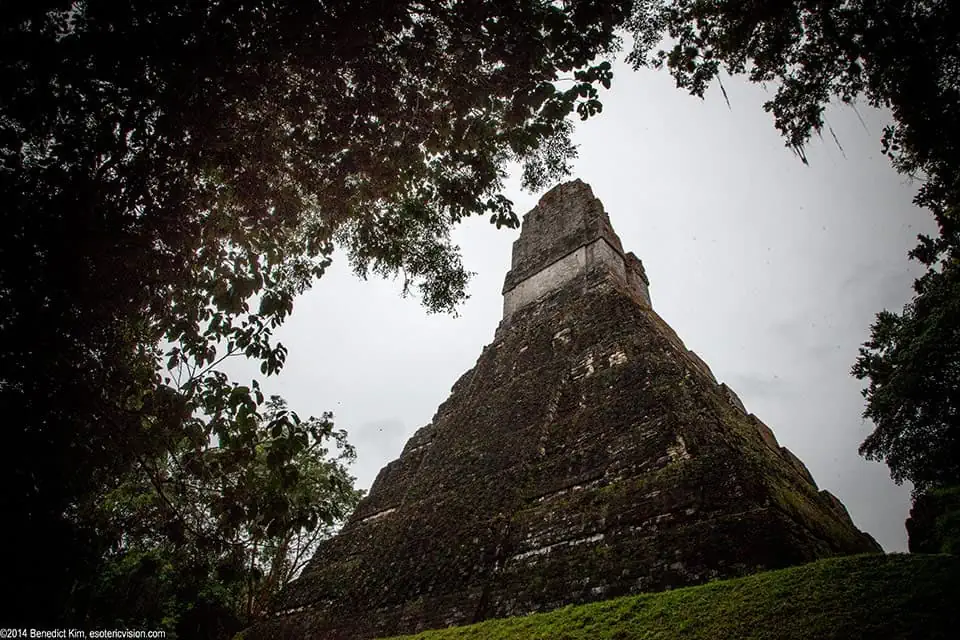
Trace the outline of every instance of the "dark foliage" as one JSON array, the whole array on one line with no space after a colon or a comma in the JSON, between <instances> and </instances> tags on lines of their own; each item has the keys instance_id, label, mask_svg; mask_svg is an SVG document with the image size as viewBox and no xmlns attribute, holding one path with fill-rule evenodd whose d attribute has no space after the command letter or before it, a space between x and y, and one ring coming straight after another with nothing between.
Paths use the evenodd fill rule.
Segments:
<instances>
[{"instance_id":1,"label":"dark foliage","mask_svg":"<svg viewBox=\"0 0 960 640\"><path fill-rule=\"evenodd\" d=\"M913 553L941 553L960 554L960 485L936 489L932 489L916 497L910 512L910 517L906 522L909 550Z\"/></svg>"},{"instance_id":2,"label":"dark foliage","mask_svg":"<svg viewBox=\"0 0 960 640\"><path fill-rule=\"evenodd\" d=\"M361 498L344 465L356 456L343 431L335 432L329 415L303 422L277 398L272 398L262 417L245 425L243 437L249 439L251 447L198 445L187 438L137 465L116 488L92 496L80 507L83 520L95 522L100 533L114 543L104 556L95 581L77 586L72 605L85 613L84 623L91 628L166 628L169 637L227 637L266 613L272 597L304 567L321 540L326 539ZM323 445L332 440L340 452L334 456Z\"/></svg>"},{"instance_id":3,"label":"dark foliage","mask_svg":"<svg viewBox=\"0 0 960 640\"><path fill-rule=\"evenodd\" d=\"M338 244L359 272L404 273L430 310L448 310L463 297L466 275L447 232L462 217L485 213L497 224L517 224L510 202L498 193L508 161L526 161L526 185L538 188L564 171L570 155L568 113L585 118L599 111L597 85L610 85L609 64L592 62L609 49L629 3L580 0L563 4L469 0L444 4L412 2L160 2L91 0L23 3L5 7L0 40L0 182L4 232L0 237L0 400L7 416L8 463L2 466L5 574L13 589L4 623L64 626L87 615L81 594L117 547L119 535L96 521L97 500L190 446L202 450L211 443L247 462L255 458L254 426L265 418L265 401L255 388L230 382L216 367L230 354L254 358L267 376L281 369L287 351L271 335L292 309L293 299L325 271ZM294 462L304 431L288 416L271 435L278 441L264 462L274 474ZM175 527L151 534L176 543L183 532ZM270 511L282 522L291 508L280 501Z\"/></svg>"},{"instance_id":4,"label":"dark foliage","mask_svg":"<svg viewBox=\"0 0 960 640\"><path fill-rule=\"evenodd\" d=\"M853 372L856 377L870 380L864 393L868 403L864 415L875 423L875 429L861 446L861 453L871 459L885 459L896 482L911 481L917 494L933 487L960 484L960 339L960 264L952 261L939 270L932 271L916 282L917 296L899 315L885 310L879 314L872 328L871 338L862 348Z\"/></svg>"}]
</instances>

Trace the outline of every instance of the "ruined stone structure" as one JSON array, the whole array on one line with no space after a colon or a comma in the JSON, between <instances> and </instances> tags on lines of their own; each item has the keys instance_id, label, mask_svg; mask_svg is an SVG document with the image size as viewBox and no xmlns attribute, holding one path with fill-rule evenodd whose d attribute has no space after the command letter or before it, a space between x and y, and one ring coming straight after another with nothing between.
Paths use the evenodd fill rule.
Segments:
<instances>
[{"instance_id":1,"label":"ruined stone structure","mask_svg":"<svg viewBox=\"0 0 960 640\"><path fill-rule=\"evenodd\" d=\"M253 638L370 638L507 616L632 593L666 589L801 563L829 555L881 550L871 537L857 530L839 499L818 488L803 462L779 444L774 436L680 339L651 308L647 277L639 259L624 251L602 206L585 183L576 181L553 188L525 218L504 288L504 316L493 341L455 385L433 420L410 439L399 459L386 466L341 533L321 547L310 565L280 598L275 616L248 633Z\"/></svg>"}]
</instances>

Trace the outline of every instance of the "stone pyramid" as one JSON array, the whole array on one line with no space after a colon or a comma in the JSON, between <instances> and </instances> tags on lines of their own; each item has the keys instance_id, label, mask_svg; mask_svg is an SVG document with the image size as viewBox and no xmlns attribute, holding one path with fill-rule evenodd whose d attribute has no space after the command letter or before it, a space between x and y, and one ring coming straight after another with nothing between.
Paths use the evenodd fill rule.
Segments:
<instances>
[{"instance_id":1,"label":"stone pyramid","mask_svg":"<svg viewBox=\"0 0 960 640\"><path fill-rule=\"evenodd\" d=\"M504 287L504 316L492 343L484 349L473 369L459 379L431 422L410 439L399 458L382 469L368 495L338 535L324 544L300 577L283 592L273 617L249 631L248 638L372 638L519 614L632 593L661 590L801 563L829 555L881 551L875 540L855 527L840 500L818 488L802 461L778 443L771 430L752 414L652 309L644 267L633 253L625 253L601 203L580 180L554 187L524 219Z\"/></svg>"}]
</instances>

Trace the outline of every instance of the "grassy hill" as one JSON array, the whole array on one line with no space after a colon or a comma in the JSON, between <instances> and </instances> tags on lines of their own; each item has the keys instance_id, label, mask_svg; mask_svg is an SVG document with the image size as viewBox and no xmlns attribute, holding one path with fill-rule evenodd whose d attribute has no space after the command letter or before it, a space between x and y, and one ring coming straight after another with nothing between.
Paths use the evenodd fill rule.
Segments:
<instances>
[{"instance_id":1,"label":"grassy hill","mask_svg":"<svg viewBox=\"0 0 960 640\"><path fill-rule=\"evenodd\" d=\"M403 638L422 640L563 640L758 639L827 639L960 638L960 556L932 555L887 555L872 554L828 559L802 566L665 592L626 597L585 605L571 606L545 613L487 621L469 626L430 631Z\"/></svg>"}]
</instances>

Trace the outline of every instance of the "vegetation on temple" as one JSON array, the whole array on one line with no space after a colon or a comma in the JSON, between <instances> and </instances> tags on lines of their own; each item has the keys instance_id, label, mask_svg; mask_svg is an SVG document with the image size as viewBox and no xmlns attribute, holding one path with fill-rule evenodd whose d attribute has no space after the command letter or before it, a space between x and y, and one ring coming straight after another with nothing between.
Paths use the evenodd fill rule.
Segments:
<instances>
[{"instance_id":1,"label":"vegetation on temple","mask_svg":"<svg viewBox=\"0 0 960 640\"><path fill-rule=\"evenodd\" d=\"M560 609L544 613L482 622L476 625L428 631L412 636L404 636L404 640L541 640L665 640L679 638L711 640L810 640L953 638L960 618L953 603L960 597L960 560L952 556L866 555L822 560L802 566L653 594L645 594Z\"/></svg>"}]
</instances>

